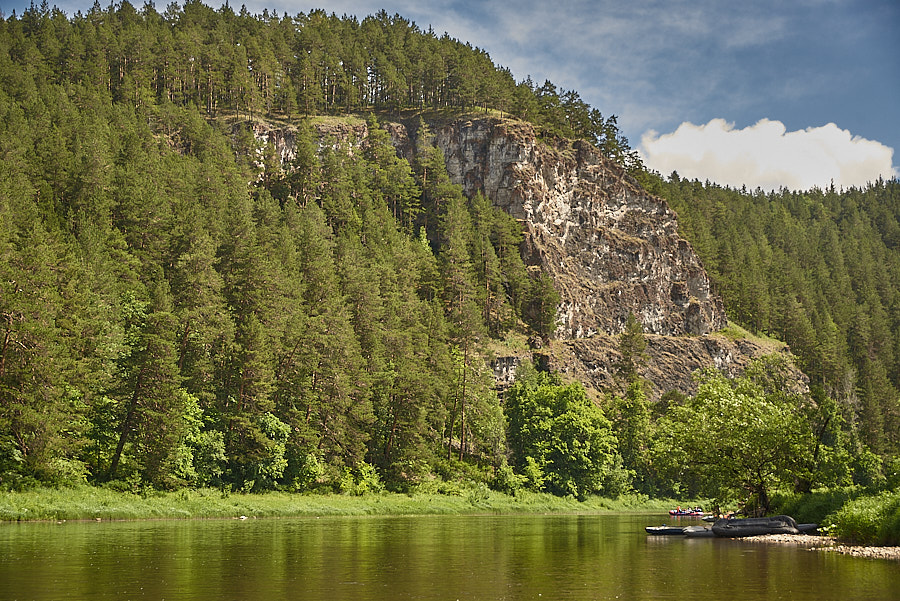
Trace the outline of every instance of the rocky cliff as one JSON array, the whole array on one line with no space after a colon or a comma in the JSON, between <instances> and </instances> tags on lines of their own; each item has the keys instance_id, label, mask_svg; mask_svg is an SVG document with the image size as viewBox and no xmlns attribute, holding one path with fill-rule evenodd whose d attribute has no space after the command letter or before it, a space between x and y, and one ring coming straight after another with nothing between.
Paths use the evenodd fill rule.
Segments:
<instances>
[{"instance_id":1,"label":"rocky cliff","mask_svg":"<svg viewBox=\"0 0 900 601\"><path fill-rule=\"evenodd\" d=\"M690 245L678 235L677 219L664 200L647 193L618 166L585 141L540 140L529 123L493 118L428 123L427 131L418 131L419 120L386 124L400 155L411 158L417 144L431 144L442 148L450 177L470 195L479 190L522 223L525 234L523 253L526 263L540 267L552 277L561 298L555 342L538 351L547 365L598 391L613 389L613 366L618 356L618 339L629 313L634 313L648 334L648 360L643 373L654 382L655 397L673 388L689 394L693 388L691 372L711 364L735 374L753 357L771 352L771 348L746 341L736 342L714 333L727 324L721 299L711 292L708 276ZM268 142L285 164L293 158L293 134L288 130L259 126L254 130L258 139ZM320 141L342 139L361 144L367 135L364 123L320 125ZM497 364L498 380L513 377L517 362L531 353L521 353L515 357L500 358Z\"/></svg>"},{"instance_id":2,"label":"rocky cliff","mask_svg":"<svg viewBox=\"0 0 900 601\"><path fill-rule=\"evenodd\" d=\"M433 143L443 150L451 177L472 195L477 189L523 223L526 233L528 262L540 266L553 277L561 297L556 336L561 339L584 338L597 333L615 334L623 329L629 313L633 313L650 333L669 336L707 334L726 325L722 301L711 293L707 274L689 244L678 236L676 217L664 200L646 193L619 166L601 156L598 150L586 142L555 140L553 145L539 141L531 124L493 119L455 122L434 130Z\"/></svg>"}]
</instances>

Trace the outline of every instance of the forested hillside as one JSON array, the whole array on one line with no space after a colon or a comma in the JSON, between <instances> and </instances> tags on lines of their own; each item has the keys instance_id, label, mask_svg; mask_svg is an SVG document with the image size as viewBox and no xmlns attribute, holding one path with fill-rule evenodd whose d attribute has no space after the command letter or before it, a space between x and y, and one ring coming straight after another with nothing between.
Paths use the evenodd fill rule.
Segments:
<instances>
[{"instance_id":1,"label":"forested hillside","mask_svg":"<svg viewBox=\"0 0 900 601\"><path fill-rule=\"evenodd\" d=\"M322 140L308 115L352 110L461 109L490 106L528 116L545 125L545 133L587 136L614 154L628 151L611 118L604 119L570 91L558 96L553 85L518 84L481 51L383 13L360 22L319 12L291 17L215 11L196 1L158 13L148 4L140 12L127 2L70 18L46 5L0 22L0 245L2 340L0 359L0 473L4 486L39 481L124 481L161 486L217 484L248 490L364 487L380 479L398 488L473 465L474 473L506 463L505 423L484 357L488 340L546 335L552 328L554 292L546 277L525 268L519 255L520 225L481 196L468 199L449 181L440 151L424 148L413 165L399 158L372 116L363 152L338 139ZM268 154L254 139L248 121L262 117L298 122L298 153L290 170L263 169Z\"/></svg>"},{"instance_id":2,"label":"forested hillside","mask_svg":"<svg viewBox=\"0 0 900 601\"><path fill-rule=\"evenodd\" d=\"M642 177L646 188L666 198L679 216L680 229L696 248L725 302L730 319L757 333L787 341L813 385L839 402L846 424L858 432L871 450L888 457L900 452L900 213L900 182L878 180L863 188L765 192L729 189L709 182L687 181L673 173L667 180L655 174Z\"/></svg>"},{"instance_id":3,"label":"forested hillside","mask_svg":"<svg viewBox=\"0 0 900 601\"><path fill-rule=\"evenodd\" d=\"M712 271L735 321L788 340L820 387L814 400L786 391L783 361L762 361L733 383L707 372L694 400L671 395L650 408L637 366L642 359L642 328L632 317L622 340L621 388L597 404L580 387L526 367L502 404L486 362L498 348L522 348L552 334L558 296L548 275L522 262L522 226L479 193L468 197L450 181L442 152L428 143L425 123L413 159L400 159L380 121L411 112L502 115L532 121L542 136L584 138L640 176L640 161L616 129L616 120L585 104L575 92L515 79L479 49L383 13L360 20L317 12L292 16L211 8L194 1L158 13L151 3L138 10L127 2L69 17L45 4L0 21L0 487L85 481L128 489L219 486L225 489L358 492L383 485L400 490L478 480L511 492L522 486L571 496L636 489L649 493L765 494L775 483L802 486L884 481L883 461L897 455L897 362L900 358L895 250L896 181L849 193L750 195L642 174L650 189L670 199ZM716 476L718 457L701 466L684 449L709 437L694 418L725 398L752 424L755 443L779 449L743 472L767 475L750 481ZM252 124L262 119L296 129L296 157L286 166L253 135ZM344 126L366 131L359 141L327 133ZM744 449L737 427L733 449Z\"/></svg>"}]
</instances>

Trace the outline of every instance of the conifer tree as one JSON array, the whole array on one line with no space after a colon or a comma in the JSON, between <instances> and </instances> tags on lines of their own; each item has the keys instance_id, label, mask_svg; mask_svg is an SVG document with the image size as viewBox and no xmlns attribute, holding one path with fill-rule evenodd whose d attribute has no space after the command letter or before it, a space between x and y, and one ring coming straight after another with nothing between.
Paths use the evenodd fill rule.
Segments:
<instances>
[{"instance_id":1,"label":"conifer tree","mask_svg":"<svg viewBox=\"0 0 900 601\"><path fill-rule=\"evenodd\" d=\"M7 168L0 168L0 311L0 480L13 483L23 476L52 480L62 476L52 466L70 458L71 444L76 441L67 440L66 430L77 436L82 408L70 400L66 385L70 378L73 386L79 386L77 360L72 344L76 339L79 317L66 315L67 311L83 310L70 302L67 278L75 276L58 246L44 229L36 207L23 195L22 180L10 174ZM68 427L69 419L76 423Z\"/></svg>"},{"instance_id":2,"label":"conifer tree","mask_svg":"<svg viewBox=\"0 0 900 601\"><path fill-rule=\"evenodd\" d=\"M363 460L372 416L371 401L364 387L364 363L344 296L341 292L334 257L333 232L326 222L325 214L317 204L311 203L301 210L302 225L297 234L297 247L300 251L299 263L304 284L304 302L308 318L300 348L300 358L304 384L301 390L305 412L306 426L304 430L307 448L321 455L327 464L334 469L355 465Z\"/></svg>"},{"instance_id":3,"label":"conifer tree","mask_svg":"<svg viewBox=\"0 0 900 601\"><path fill-rule=\"evenodd\" d=\"M633 314L629 312L623 332L619 335L619 350L620 358L616 367L618 376L628 385L640 379L640 371L647 359L646 350L647 342L644 336L643 327Z\"/></svg>"},{"instance_id":4,"label":"conifer tree","mask_svg":"<svg viewBox=\"0 0 900 601\"><path fill-rule=\"evenodd\" d=\"M118 437L106 475L107 479L114 479L121 475L118 470L128 447L133 470L138 472L144 481L154 484L164 484L171 474L175 451L180 441L180 422L183 411L183 397L178 394L180 379L177 367L177 353L175 345L175 322L164 295L153 307L131 295L124 297L122 309L126 326L124 351L121 363L122 376L121 387L113 392L118 401L119 422L116 429Z\"/></svg>"}]
</instances>

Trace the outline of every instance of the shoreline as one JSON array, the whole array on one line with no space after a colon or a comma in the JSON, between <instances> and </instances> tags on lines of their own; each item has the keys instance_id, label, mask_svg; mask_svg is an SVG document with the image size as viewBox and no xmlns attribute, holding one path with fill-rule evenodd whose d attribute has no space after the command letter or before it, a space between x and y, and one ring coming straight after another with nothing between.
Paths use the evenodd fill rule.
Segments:
<instances>
[{"instance_id":1,"label":"shoreline","mask_svg":"<svg viewBox=\"0 0 900 601\"><path fill-rule=\"evenodd\" d=\"M463 490L454 495L424 492L409 494L382 492L356 496L335 494L307 494L272 492L257 494L229 493L214 489L184 489L172 492L152 492L144 495L85 486L71 488L43 488L20 492L0 492L0 523L48 521L107 521L161 519L189 519L272 518L341 516L516 514L556 513L565 514L618 512L653 513L665 511L671 500L652 500L636 495L611 499L591 497L582 502L569 498L555 497L546 493L520 493L513 496L482 488Z\"/></svg>"},{"instance_id":2,"label":"shoreline","mask_svg":"<svg viewBox=\"0 0 900 601\"><path fill-rule=\"evenodd\" d=\"M32 522L94 521L197 520L317 517L414 516L509 514L599 514L603 513L664 514L675 501L663 499L650 499L640 495L628 495L615 499L591 497L583 501L540 493L520 492L515 495L508 495L485 488L463 489L451 494L420 492L410 494L381 492L356 496L335 494L309 494L274 492L258 494L230 493L217 489L208 488L138 494L83 485L69 488L39 488L20 492L0 491L0 525ZM751 542L801 546L818 551L830 551L852 556L900 561L900 546L873 546L857 545L829 536L798 534L794 535L766 535L743 538Z\"/></svg>"},{"instance_id":3,"label":"shoreline","mask_svg":"<svg viewBox=\"0 0 900 601\"><path fill-rule=\"evenodd\" d=\"M873 559L883 559L895 561L900 561L900 546L871 546L855 545L840 541L834 537L804 534L793 535L789 534L770 534L750 537L746 537L742 540L753 542L775 544L785 544L806 547L811 551L835 552L840 554Z\"/></svg>"}]
</instances>

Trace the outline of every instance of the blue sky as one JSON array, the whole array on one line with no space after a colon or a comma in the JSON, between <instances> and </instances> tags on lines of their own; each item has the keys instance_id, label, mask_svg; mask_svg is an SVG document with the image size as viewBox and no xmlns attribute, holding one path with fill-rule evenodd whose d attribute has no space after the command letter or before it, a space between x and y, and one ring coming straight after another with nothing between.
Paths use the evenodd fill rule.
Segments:
<instances>
[{"instance_id":1,"label":"blue sky","mask_svg":"<svg viewBox=\"0 0 900 601\"><path fill-rule=\"evenodd\" d=\"M246 7L255 14L265 8L294 14L316 8L362 18L383 9L415 21L422 29L433 28L486 50L497 64L509 67L518 81L530 75L537 84L549 79L562 88L575 90L605 115L617 114L621 130L642 153L648 165L667 175L674 169L684 176L738 186L806 188L816 185L863 185L879 176L900 176L900 2L896 0L589 0L451 0L443 2L408 0L335 0L324 2L285 0L247 0ZM87 10L94 0L61 0L55 4L68 14ZM19 12L29 3L24 0L0 0L2 13ZM167 3L159 1L156 8L162 11Z\"/></svg>"}]
</instances>

